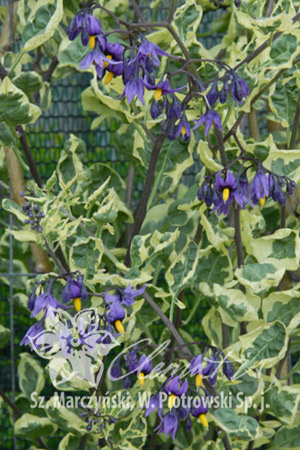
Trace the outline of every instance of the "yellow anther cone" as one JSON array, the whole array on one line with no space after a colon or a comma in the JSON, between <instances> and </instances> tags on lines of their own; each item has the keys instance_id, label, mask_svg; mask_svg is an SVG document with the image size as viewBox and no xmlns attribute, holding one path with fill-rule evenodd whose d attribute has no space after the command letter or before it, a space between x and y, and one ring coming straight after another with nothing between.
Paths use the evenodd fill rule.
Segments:
<instances>
[{"instance_id":1,"label":"yellow anther cone","mask_svg":"<svg viewBox=\"0 0 300 450\"><path fill-rule=\"evenodd\" d=\"M262 208L265 204L265 197L261 197L259 200L260 205Z\"/></svg>"},{"instance_id":2,"label":"yellow anther cone","mask_svg":"<svg viewBox=\"0 0 300 450\"><path fill-rule=\"evenodd\" d=\"M90 35L89 38L89 45L92 50L95 48L96 38L95 40L95 35Z\"/></svg>"},{"instance_id":3,"label":"yellow anther cone","mask_svg":"<svg viewBox=\"0 0 300 450\"><path fill-rule=\"evenodd\" d=\"M110 63L104 60L103 67L106 68L109 64ZM112 56L110 55L106 55L106 58L111 60L112 58Z\"/></svg>"},{"instance_id":4,"label":"yellow anther cone","mask_svg":"<svg viewBox=\"0 0 300 450\"><path fill-rule=\"evenodd\" d=\"M115 325L116 329L120 334L124 333L124 328L122 322L120 320L116 320L118 321L115 321Z\"/></svg>"},{"instance_id":5,"label":"yellow anther cone","mask_svg":"<svg viewBox=\"0 0 300 450\"><path fill-rule=\"evenodd\" d=\"M157 101L161 98L162 94L162 89L158 88L156 88L154 95L154 100Z\"/></svg>"},{"instance_id":6,"label":"yellow anther cone","mask_svg":"<svg viewBox=\"0 0 300 450\"><path fill-rule=\"evenodd\" d=\"M142 385L143 387L144 383L145 376L143 372L140 372L138 375L138 380L141 387Z\"/></svg>"},{"instance_id":7,"label":"yellow anther cone","mask_svg":"<svg viewBox=\"0 0 300 450\"><path fill-rule=\"evenodd\" d=\"M168 408L171 408L169 409L173 408L175 402L176 396L177 395L172 394L169 396L168 403Z\"/></svg>"},{"instance_id":8,"label":"yellow anther cone","mask_svg":"<svg viewBox=\"0 0 300 450\"><path fill-rule=\"evenodd\" d=\"M199 419L204 426L207 427L208 427L208 422L205 414L201 414L199 417Z\"/></svg>"},{"instance_id":9,"label":"yellow anther cone","mask_svg":"<svg viewBox=\"0 0 300 450\"><path fill-rule=\"evenodd\" d=\"M109 84L112 79L113 79L114 75L114 73L112 72L108 72L105 78L104 83L105 84Z\"/></svg>"},{"instance_id":10,"label":"yellow anther cone","mask_svg":"<svg viewBox=\"0 0 300 450\"><path fill-rule=\"evenodd\" d=\"M81 299L78 297L79 298L75 298L74 301L74 307L77 312L81 311Z\"/></svg>"},{"instance_id":11,"label":"yellow anther cone","mask_svg":"<svg viewBox=\"0 0 300 450\"><path fill-rule=\"evenodd\" d=\"M196 381L196 387L200 387L202 383L202 376L200 374L196 374L196 378L195 383Z\"/></svg>"},{"instance_id":12,"label":"yellow anther cone","mask_svg":"<svg viewBox=\"0 0 300 450\"><path fill-rule=\"evenodd\" d=\"M184 135L186 134L186 130L184 126L182 126L181 130L181 134Z\"/></svg>"},{"instance_id":13,"label":"yellow anther cone","mask_svg":"<svg viewBox=\"0 0 300 450\"><path fill-rule=\"evenodd\" d=\"M223 200L225 204L228 199L230 194L230 192L229 188L225 188L223 191Z\"/></svg>"}]
</instances>

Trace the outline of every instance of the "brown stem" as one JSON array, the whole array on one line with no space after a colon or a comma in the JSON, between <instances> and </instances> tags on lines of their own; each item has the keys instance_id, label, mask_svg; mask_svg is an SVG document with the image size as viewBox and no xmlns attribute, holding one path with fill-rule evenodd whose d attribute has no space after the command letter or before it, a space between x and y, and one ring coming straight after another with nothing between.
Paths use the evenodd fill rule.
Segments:
<instances>
[{"instance_id":1,"label":"brown stem","mask_svg":"<svg viewBox=\"0 0 300 450\"><path fill-rule=\"evenodd\" d=\"M239 268L243 266L244 264L243 250L242 245L242 241L240 223L240 207L237 205L235 205L234 210L234 221L235 233L234 238L236 247L237 255L237 260L238 266Z\"/></svg>"},{"instance_id":2,"label":"brown stem","mask_svg":"<svg viewBox=\"0 0 300 450\"><path fill-rule=\"evenodd\" d=\"M87 442L88 436L88 434L85 434L81 439L79 443L78 450L84 450Z\"/></svg>"},{"instance_id":3,"label":"brown stem","mask_svg":"<svg viewBox=\"0 0 300 450\"><path fill-rule=\"evenodd\" d=\"M220 152L220 156L222 164L224 167L226 169L228 165L228 162L226 153L224 145L224 141L222 132L219 129L215 128L215 135L217 140L219 152Z\"/></svg>"},{"instance_id":4,"label":"brown stem","mask_svg":"<svg viewBox=\"0 0 300 450\"><path fill-rule=\"evenodd\" d=\"M0 387L0 395L8 406L12 409L16 416L21 417L23 413L22 412L6 395L4 391Z\"/></svg>"},{"instance_id":5,"label":"brown stem","mask_svg":"<svg viewBox=\"0 0 300 450\"><path fill-rule=\"evenodd\" d=\"M291 149L295 148L296 144L297 133L299 130L300 112L300 92L296 108L294 120L291 137L289 148Z\"/></svg>"},{"instance_id":6,"label":"brown stem","mask_svg":"<svg viewBox=\"0 0 300 450\"><path fill-rule=\"evenodd\" d=\"M146 215L148 202L151 191L153 184L155 174L155 170L160 151L166 136L168 132L162 132L155 140L153 145L152 150L148 171L146 177L145 183L141 198L137 207L135 214L135 221L128 248L125 258L125 263L129 268L130 264L130 248L133 237L137 235L140 230Z\"/></svg>"},{"instance_id":7,"label":"brown stem","mask_svg":"<svg viewBox=\"0 0 300 450\"><path fill-rule=\"evenodd\" d=\"M43 183L38 171L30 149L27 140L23 127L19 125L15 127L15 128L21 144L24 154L30 170L30 172L37 185L41 188Z\"/></svg>"}]
</instances>

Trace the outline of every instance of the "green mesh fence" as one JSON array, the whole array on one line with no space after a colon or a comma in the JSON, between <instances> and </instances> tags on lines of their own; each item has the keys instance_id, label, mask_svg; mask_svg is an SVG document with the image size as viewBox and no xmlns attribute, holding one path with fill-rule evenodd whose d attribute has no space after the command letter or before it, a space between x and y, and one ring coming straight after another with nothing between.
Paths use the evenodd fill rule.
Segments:
<instances>
[{"instance_id":1,"label":"green mesh fence","mask_svg":"<svg viewBox=\"0 0 300 450\"><path fill-rule=\"evenodd\" d=\"M128 161L121 155L116 152L114 146L114 131L118 129L119 125L117 121L104 121L98 129L91 133L90 126L94 115L85 113L81 106L81 92L88 87L91 75L83 73L78 73L67 78L53 83L52 88L53 101L49 110L44 112L36 124L27 127L26 131L29 143L40 174L44 182L49 178L55 168L65 141L71 133L83 139L86 144L87 152L87 165L96 162L105 162L110 164L121 176L125 177L128 169ZM10 323L9 302L11 285L13 294L17 293L19 288L27 280L19 278L0 277L0 321L5 327L9 327ZM29 446L29 441L18 439L14 441L12 428L8 409L4 405L0 420L0 450L16 448L26 450ZM19 354L29 349L20 348L19 344L29 326L33 323L18 306L14 301L14 312L13 316L14 330L14 361L17 368ZM0 365L1 381L1 386L10 397L12 386L12 378L16 383L16 389L18 393L18 382L16 370L12 371L12 357L10 345L6 345L1 351ZM219 42L221 38L215 33L208 33L209 25L213 18L222 14L222 10L206 14L199 28L199 35L207 49ZM190 332L197 340L205 338L201 324L201 319L209 306L201 301L201 308L197 312L196 317L189 325ZM164 20L168 14L168 0L164 0L155 11L155 20ZM194 178L200 168L196 164L185 172L183 182L190 186L194 182ZM0 210L0 236L9 225L9 218L5 211ZM2 262L0 259L0 273L8 273L9 240ZM9 197L8 181L6 177L0 185L0 198ZM183 319L187 318L188 313L193 306L194 298L190 293L186 299L188 306L187 310L183 313ZM146 18L153 12L149 6L149 2L139 2ZM138 179L136 185L136 199L138 199L143 185L143 179ZM59 436L52 439L49 449L58 449ZM20 249L15 241L12 250L16 256ZM5 6L9 3L5 0L0 0L0 6ZM158 336L159 336L161 323L157 321Z\"/></svg>"}]
</instances>

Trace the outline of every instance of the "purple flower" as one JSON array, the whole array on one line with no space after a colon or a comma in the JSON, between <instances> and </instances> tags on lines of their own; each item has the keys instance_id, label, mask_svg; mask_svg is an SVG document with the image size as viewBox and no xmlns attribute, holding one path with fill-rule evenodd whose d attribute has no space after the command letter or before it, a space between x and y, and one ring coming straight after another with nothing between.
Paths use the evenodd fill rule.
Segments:
<instances>
[{"instance_id":1,"label":"purple flower","mask_svg":"<svg viewBox=\"0 0 300 450\"><path fill-rule=\"evenodd\" d=\"M198 119L198 120L193 128L193 130L197 128L204 122L205 122L205 136L207 136L212 125L214 125L218 130L223 131L220 115L215 111L211 109L207 109L206 113Z\"/></svg>"},{"instance_id":2,"label":"purple flower","mask_svg":"<svg viewBox=\"0 0 300 450\"><path fill-rule=\"evenodd\" d=\"M120 303L116 302L109 306L105 313L106 320L110 323L114 325L116 329L120 334L124 333L124 328L122 322L122 321L125 317L125 311L121 305Z\"/></svg>"},{"instance_id":3,"label":"purple flower","mask_svg":"<svg viewBox=\"0 0 300 450\"><path fill-rule=\"evenodd\" d=\"M180 136L184 142L186 142L190 139L191 135L191 128L189 122L188 122L186 117L185 112L183 112L179 123L178 124L176 128L176 132L175 136L176 138Z\"/></svg>"},{"instance_id":4,"label":"purple flower","mask_svg":"<svg viewBox=\"0 0 300 450\"><path fill-rule=\"evenodd\" d=\"M143 35L141 44L138 49L137 53L135 57L131 62L132 63L133 63L137 60L149 58L151 56L153 60L154 65L159 65L160 63L158 56L168 56L169 54L163 51L158 45L154 44L149 41L148 41Z\"/></svg>"},{"instance_id":5,"label":"purple flower","mask_svg":"<svg viewBox=\"0 0 300 450\"><path fill-rule=\"evenodd\" d=\"M282 187L283 183L281 177L277 176L273 174L269 174L269 184L270 194L272 197L274 201L278 201L282 206L284 205L286 200L285 195L283 192Z\"/></svg>"},{"instance_id":6,"label":"purple flower","mask_svg":"<svg viewBox=\"0 0 300 450\"><path fill-rule=\"evenodd\" d=\"M92 51L87 54L82 60L79 65L79 69L87 69L93 64L95 65L98 77L102 80L103 75L103 71L106 67L114 65L119 65L123 63L120 61L115 61L104 54L103 48L105 48L106 44L104 39L98 36L96 40L95 46Z\"/></svg>"},{"instance_id":7,"label":"purple flower","mask_svg":"<svg viewBox=\"0 0 300 450\"><path fill-rule=\"evenodd\" d=\"M145 375L147 375L151 372L152 368L152 362L144 353L139 360L138 367L138 377L139 383L142 387L144 385L144 381Z\"/></svg>"},{"instance_id":8,"label":"purple flower","mask_svg":"<svg viewBox=\"0 0 300 450\"><path fill-rule=\"evenodd\" d=\"M138 366L138 364L136 352L135 350L131 350L131 351L127 353L125 358L126 360L126 364L129 371L130 372L134 372L137 370Z\"/></svg>"},{"instance_id":9,"label":"purple flower","mask_svg":"<svg viewBox=\"0 0 300 450\"><path fill-rule=\"evenodd\" d=\"M139 295L143 294L146 288L146 284L139 289L132 288L130 284L129 283L124 290L117 288L118 293L116 294L108 294L107 292L114 288L109 288L104 294L104 298L107 303L112 303L117 302L125 304L127 306L131 306L134 302L135 297L139 296Z\"/></svg>"},{"instance_id":10,"label":"purple flower","mask_svg":"<svg viewBox=\"0 0 300 450\"><path fill-rule=\"evenodd\" d=\"M208 422L205 414L208 412L208 408L207 407L204 403L203 399L201 397L201 403L198 407L192 408L191 413L194 417L198 417L202 424L206 427L208 427Z\"/></svg>"},{"instance_id":11,"label":"purple flower","mask_svg":"<svg viewBox=\"0 0 300 450\"><path fill-rule=\"evenodd\" d=\"M180 397L186 393L188 389L188 382L186 378L184 381L180 381L179 376L177 376L172 379L167 381L164 386L165 391L169 396L168 402L168 406L170 409L173 408L176 398L176 397Z\"/></svg>"},{"instance_id":12,"label":"purple flower","mask_svg":"<svg viewBox=\"0 0 300 450\"><path fill-rule=\"evenodd\" d=\"M31 312L33 310L35 301L36 299L36 293L37 287L40 285L36 284L32 292L29 297L28 302L28 308Z\"/></svg>"},{"instance_id":13,"label":"purple flower","mask_svg":"<svg viewBox=\"0 0 300 450\"><path fill-rule=\"evenodd\" d=\"M260 203L261 206L264 206L265 202L265 198L269 196L269 179L267 175L263 172L261 165L258 165L258 170L252 181L251 185L251 189L250 196L254 204Z\"/></svg>"},{"instance_id":14,"label":"purple flower","mask_svg":"<svg viewBox=\"0 0 300 450\"><path fill-rule=\"evenodd\" d=\"M158 433L163 433L166 435L170 434L172 438L173 439L174 439L179 426L179 421L178 416L176 412L171 411L167 413L160 424L154 431L158 430Z\"/></svg>"},{"instance_id":15,"label":"purple flower","mask_svg":"<svg viewBox=\"0 0 300 450\"><path fill-rule=\"evenodd\" d=\"M215 185L216 189L221 193L222 193L222 200L225 204L228 200L230 202L233 200L234 196L233 194L237 187L237 182L234 176L230 170L226 170L228 171L225 171L225 178L222 177L222 170L217 173Z\"/></svg>"},{"instance_id":16,"label":"purple flower","mask_svg":"<svg viewBox=\"0 0 300 450\"><path fill-rule=\"evenodd\" d=\"M150 414L157 408L161 407L159 410L159 416L161 416L162 405L160 405L160 393L158 392L152 396L151 397L147 405L145 413L145 417L146 417Z\"/></svg>"},{"instance_id":17,"label":"purple flower","mask_svg":"<svg viewBox=\"0 0 300 450\"><path fill-rule=\"evenodd\" d=\"M55 310L58 308L66 309L66 307L61 304L51 293L52 289L52 285L54 280L51 280L47 288L46 292L37 296L34 302L34 305L32 310L31 317L35 317L40 311L44 310L45 314L45 317L54 317Z\"/></svg>"},{"instance_id":18,"label":"purple flower","mask_svg":"<svg viewBox=\"0 0 300 450\"><path fill-rule=\"evenodd\" d=\"M155 119L162 113L163 109L163 107L160 102L153 100L150 107L150 113L152 118Z\"/></svg>"},{"instance_id":19,"label":"purple flower","mask_svg":"<svg viewBox=\"0 0 300 450\"><path fill-rule=\"evenodd\" d=\"M95 46L95 36L103 33L99 20L95 17L87 13L83 15L81 14L75 15L75 16L70 23L67 30L67 33L70 40L74 40L80 33L82 33L81 38L83 46L84 45L90 44L90 48L93 49Z\"/></svg>"},{"instance_id":20,"label":"purple flower","mask_svg":"<svg viewBox=\"0 0 300 450\"><path fill-rule=\"evenodd\" d=\"M225 358L223 362L223 374L230 380L232 380L234 376L234 370L232 364Z\"/></svg>"},{"instance_id":21,"label":"purple flower","mask_svg":"<svg viewBox=\"0 0 300 450\"><path fill-rule=\"evenodd\" d=\"M133 77L133 78L128 81L127 82L125 86L124 90L121 96L120 95L120 99L126 96L127 98L128 103L130 104L134 97L137 96L141 103L144 105L144 101L143 97L144 93L144 85L143 81L140 77L136 76Z\"/></svg>"},{"instance_id":22,"label":"purple flower","mask_svg":"<svg viewBox=\"0 0 300 450\"><path fill-rule=\"evenodd\" d=\"M235 191L234 192L234 196L235 200L239 206L243 209L244 209L247 203L252 204L249 200L249 185L246 173L246 169L237 179L237 187Z\"/></svg>"},{"instance_id":23,"label":"purple flower","mask_svg":"<svg viewBox=\"0 0 300 450\"><path fill-rule=\"evenodd\" d=\"M191 360L189 367L189 371L191 375L196 377L196 378L195 382L197 387L200 387L202 383L203 366L203 362L201 354L197 355Z\"/></svg>"},{"instance_id":24,"label":"purple flower","mask_svg":"<svg viewBox=\"0 0 300 450\"><path fill-rule=\"evenodd\" d=\"M81 300L87 300L87 296L88 296L86 288L83 283L83 278L80 272L77 276L77 280L74 279L70 277L68 277L67 282L63 290L62 295L62 299L63 303L68 303L71 299L74 300L74 306L77 312L81 310Z\"/></svg>"},{"instance_id":25,"label":"purple flower","mask_svg":"<svg viewBox=\"0 0 300 450\"><path fill-rule=\"evenodd\" d=\"M148 82L144 80L144 84L148 90L155 90L154 96L154 100L157 102L161 97L162 95L177 92L185 88L185 86L176 89L172 89L171 87L168 79L164 80L164 82L162 78L157 84L158 85L152 85L148 83Z\"/></svg>"},{"instance_id":26,"label":"purple flower","mask_svg":"<svg viewBox=\"0 0 300 450\"><path fill-rule=\"evenodd\" d=\"M206 206L209 207L213 204L218 204L220 200L220 195L217 191L216 188L209 183L205 180L200 187L197 196L200 201L205 200Z\"/></svg>"},{"instance_id":27,"label":"purple flower","mask_svg":"<svg viewBox=\"0 0 300 450\"><path fill-rule=\"evenodd\" d=\"M236 104L240 104L243 102L243 98L247 98L249 94L249 89L246 81L239 77L235 75L231 83L231 87L232 95Z\"/></svg>"},{"instance_id":28,"label":"purple flower","mask_svg":"<svg viewBox=\"0 0 300 450\"><path fill-rule=\"evenodd\" d=\"M219 99L222 104L224 104L226 102L227 96L229 92L229 83L227 78L224 82L223 86L219 94Z\"/></svg>"},{"instance_id":29,"label":"purple flower","mask_svg":"<svg viewBox=\"0 0 300 450\"><path fill-rule=\"evenodd\" d=\"M20 343L20 345L30 345L32 348L32 344L39 335L44 329L44 318L42 318L42 319L31 326L27 331L25 335Z\"/></svg>"},{"instance_id":30,"label":"purple flower","mask_svg":"<svg viewBox=\"0 0 300 450\"><path fill-rule=\"evenodd\" d=\"M215 78L215 79L212 86L207 95L207 99L211 108L213 107L217 100L219 95L217 83L217 78Z\"/></svg>"},{"instance_id":31,"label":"purple flower","mask_svg":"<svg viewBox=\"0 0 300 450\"><path fill-rule=\"evenodd\" d=\"M168 119L174 119L178 120L180 118L181 114L181 106L177 99L175 95L173 93L173 97L172 104L168 102L166 106L166 115Z\"/></svg>"},{"instance_id":32,"label":"purple flower","mask_svg":"<svg viewBox=\"0 0 300 450\"><path fill-rule=\"evenodd\" d=\"M108 59L110 59L115 62L119 62L118 64L114 63L109 63L106 61L104 61L104 67L107 74L104 80L104 84L108 84L114 76L118 76L122 75L123 71L123 60L124 48L121 44L117 43L107 43L105 47L104 53Z\"/></svg>"}]
</instances>

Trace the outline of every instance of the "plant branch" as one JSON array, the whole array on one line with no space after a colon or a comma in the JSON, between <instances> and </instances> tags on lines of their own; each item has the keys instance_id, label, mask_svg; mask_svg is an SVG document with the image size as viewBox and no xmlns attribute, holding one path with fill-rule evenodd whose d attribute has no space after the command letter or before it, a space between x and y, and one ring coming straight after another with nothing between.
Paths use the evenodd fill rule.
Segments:
<instances>
[{"instance_id":1,"label":"plant branch","mask_svg":"<svg viewBox=\"0 0 300 450\"><path fill-rule=\"evenodd\" d=\"M294 120L291 137L289 148L291 149L295 148L296 144L297 133L299 130L300 112L300 92L299 94L298 101L297 103Z\"/></svg>"},{"instance_id":2,"label":"plant branch","mask_svg":"<svg viewBox=\"0 0 300 450\"><path fill-rule=\"evenodd\" d=\"M265 42L258 47L239 63L234 67L235 72L236 71L243 65L247 63L248 63L254 59L263 51L277 39L282 33L283 32L275 32L271 38L271 40L269 36L268 38ZM293 24L298 20L300 19L300 12L296 14L292 20Z\"/></svg>"},{"instance_id":3,"label":"plant branch","mask_svg":"<svg viewBox=\"0 0 300 450\"><path fill-rule=\"evenodd\" d=\"M171 0L170 4L170 8L168 16L167 21L169 24L171 23L174 17L176 6L176 0Z\"/></svg>"},{"instance_id":4,"label":"plant branch","mask_svg":"<svg viewBox=\"0 0 300 450\"><path fill-rule=\"evenodd\" d=\"M164 141L168 131L163 131L155 140L152 149L149 165L148 171L146 177L145 183L141 198L138 205L134 216L135 221L128 248L125 258L125 263L129 268L130 264L130 248L133 237L139 233L147 212L147 207L149 198L155 175L155 170L160 151L162 147Z\"/></svg>"}]
</instances>

